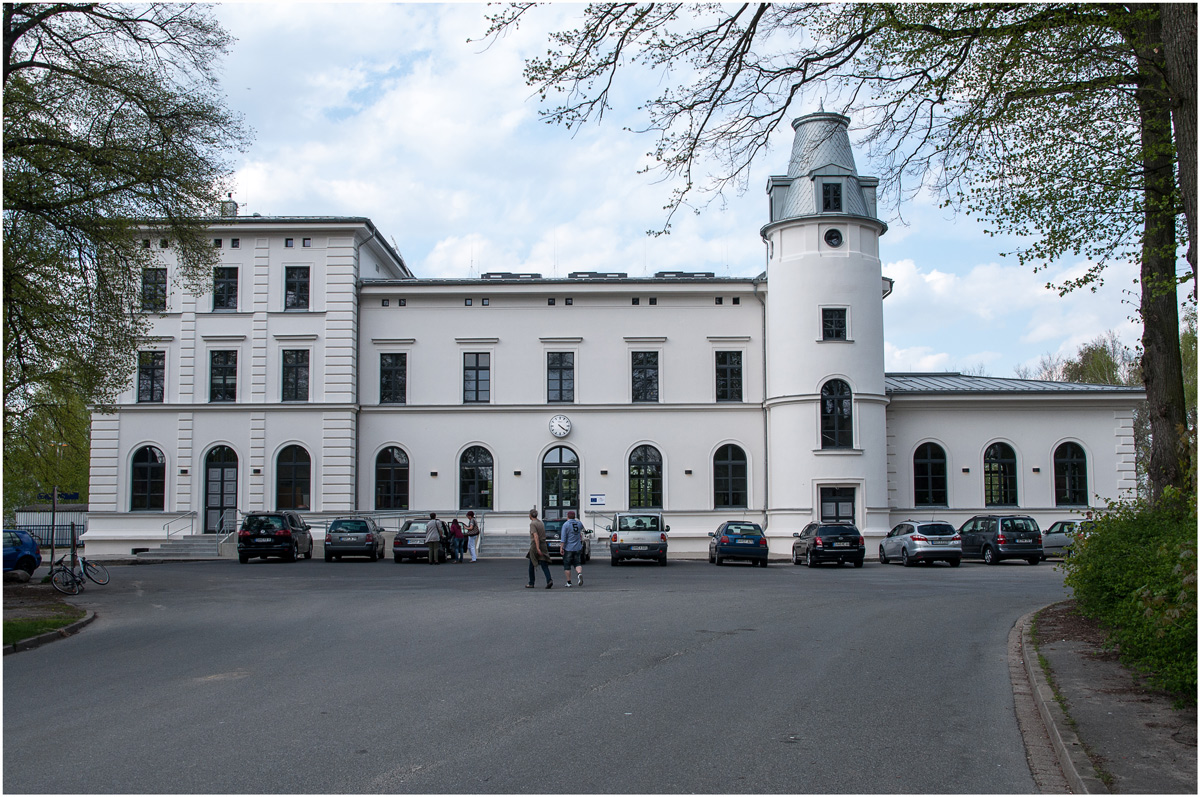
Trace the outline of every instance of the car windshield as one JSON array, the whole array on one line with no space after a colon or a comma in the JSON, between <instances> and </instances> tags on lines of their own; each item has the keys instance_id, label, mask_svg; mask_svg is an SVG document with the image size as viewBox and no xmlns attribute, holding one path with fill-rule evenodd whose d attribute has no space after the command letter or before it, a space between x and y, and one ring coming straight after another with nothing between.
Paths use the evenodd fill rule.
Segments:
<instances>
[{"instance_id":1,"label":"car windshield","mask_svg":"<svg viewBox=\"0 0 1200 797\"><path fill-rule=\"evenodd\" d=\"M956 532L955 528L948 524L931 524L919 527L918 532L930 536L953 536Z\"/></svg>"},{"instance_id":2,"label":"car windshield","mask_svg":"<svg viewBox=\"0 0 1200 797\"><path fill-rule=\"evenodd\" d=\"M561 532L561 529L564 521L560 520L554 520L550 521L544 521L544 526L547 536L553 536L557 537Z\"/></svg>"},{"instance_id":3,"label":"car windshield","mask_svg":"<svg viewBox=\"0 0 1200 797\"><path fill-rule=\"evenodd\" d=\"M285 528L282 517L278 516L250 516L245 519L243 529L252 531L280 530Z\"/></svg>"},{"instance_id":4,"label":"car windshield","mask_svg":"<svg viewBox=\"0 0 1200 797\"><path fill-rule=\"evenodd\" d=\"M763 532L761 528L756 524L744 523L746 524L730 524L725 527L725 534L761 536Z\"/></svg>"},{"instance_id":5,"label":"car windshield","mask_svg":"<svg viewBox=\"0 0 1200 797\"><path fill-rule=\"evenodd\" d=\"M367 523L362 520L335 520L330 526L329 531L341 531L347 533L364 533L368 531Z\"/></svg>"},{"instance_id":6,"label":"car windshield","mask_svg":"<svg viewBox=\"0 0 1200 797\"><path fill-rule=\"evenodd\" d=\"M623 516L619 519L618 530L623 531L659 531L659 517L654 515L636 515L632 516Z\"/></svg>"},{"instance_id":7,"label":"car windshield","mask_svg":"<svg viewBox=\"0 0 1200 797\"><path fill-rule=\"evenodd\" d=\"M403 532L410 532L414 533L423 532L426 530L426 521L406 521Z\"/></svg>"},{"instance_id":8,"label":"car windshield","mask_svg":"<svg viewBox=\"0 0 1200 797\"><path fill-rule=\"evenodd\" d=\"M1001 531L1009 533L1038 533L1039 530L1035 522L1029 518L1006 518L1001 521Z\"/></svg>"}]
</instances>

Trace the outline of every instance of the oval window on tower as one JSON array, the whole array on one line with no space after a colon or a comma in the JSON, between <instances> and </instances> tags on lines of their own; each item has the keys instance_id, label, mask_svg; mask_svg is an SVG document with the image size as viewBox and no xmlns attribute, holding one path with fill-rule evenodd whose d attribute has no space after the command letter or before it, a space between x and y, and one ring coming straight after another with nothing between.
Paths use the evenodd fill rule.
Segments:
<instances>
[{"instance_id":1,"label":"oval window on tower","mask_svg":"<svg viewBox=\"0 0 1200 797\"><path fill-rule=\"evenodd\" d=\"M831 247L835 248L840 247L843 241L842 233L837 228L827 230L824 236L825 242Z\"/></svg>"}]
</instances>

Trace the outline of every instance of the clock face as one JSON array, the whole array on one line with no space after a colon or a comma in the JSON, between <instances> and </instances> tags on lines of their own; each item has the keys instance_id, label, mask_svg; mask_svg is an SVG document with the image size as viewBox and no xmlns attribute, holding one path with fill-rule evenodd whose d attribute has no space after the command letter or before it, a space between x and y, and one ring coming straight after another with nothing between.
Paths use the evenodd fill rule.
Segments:
<instances>
[{"instance_id":1,"label":"clock face","mask_svg":"<svg viewBox=\"0 0 1200 797\"><path fill-rule=\"evenodd\" d=\"M572 426L570 419L564 415L555 415L550 419L549 428L552 434L557 437L561 438L566 436L570 433Z\"/></svg>"}]
</instances>

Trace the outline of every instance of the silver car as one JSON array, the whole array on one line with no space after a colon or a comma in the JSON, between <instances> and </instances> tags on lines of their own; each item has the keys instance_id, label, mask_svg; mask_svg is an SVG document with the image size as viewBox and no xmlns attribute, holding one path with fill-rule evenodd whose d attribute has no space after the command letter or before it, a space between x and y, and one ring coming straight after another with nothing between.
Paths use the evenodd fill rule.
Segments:
<instances>
[{"instance_id":1,"label":"silver car","mask_svg":"<svg viewBox=\"0 0 1200 797\"><path fill-rule=\"evenodd\" d=\"M371 518L361 517L335 518L329 523L324 539L324 560L328 562L347 556L367 556L371 562L382 559L384 555L384 541L382 531Z\"/></svg>"},{"instance_id":2,"label":"silver car","mask_svg":"<svg viewBox=\"0 0 1200 797\"><path fill-rule=\"evenodd\" d=\"M907 566L911 566L919 562L931 564L935 561L947 561L953 568L960 565L962 556L961 537L951 523L936 521L906 521L896 525L881 542L879 549L879 560L882 565L896 560Z\"/></svg>"},{"instance_id":3,"label":"silver car","mask_svg":"<svg viewBox=\"0 0 1200 797\"><path fill-rule=\"evenodd\" d=\"M1067 520L1053 523L1043 534L1043 559L1053 556L1064 557L1069 555L1072 544L1081 534L1086 534L1092 521Z\"/></svg>"}]
</instances>

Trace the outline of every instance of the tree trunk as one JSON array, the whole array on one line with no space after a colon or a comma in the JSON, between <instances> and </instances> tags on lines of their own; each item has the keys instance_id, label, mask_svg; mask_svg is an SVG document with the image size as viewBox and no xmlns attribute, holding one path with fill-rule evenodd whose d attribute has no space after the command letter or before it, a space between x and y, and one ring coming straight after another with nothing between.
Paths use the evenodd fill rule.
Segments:
<instances>
[{"instance_id":1,"label":"tree trunk","mask_svg":"<svg viewBox=\"0 0 1200 797\"><path fill-rule=\"evenodd\" d=\"M1141 313L1143 324L1143 378L1147 393L1152 438L1148 474L1152 501L1157 500L1168 486L1184 486L1188 450L1182 443L1186 420L1180 348L1176 268L1176 233L1175 152L1171 129L1171 99L1163 76L1165 69L1161 47L1161 18L1155 13L1137 15L1130 31L1138 60L1140 81L1136 90L1144 168L1144 225L1141 266Z\"/></svg>"},{"instance_id":2,"label":"tree trunk","mask_svg":"<svg viewBox=\"0 0 1200 797\"><path fill-rule=\"evenodd\" d=\"M1192 297L1195 302L1197 295L1196 264L1197 153L1197 8L1194 4L1171 3L1161 6L1162 36L1168 85L1172 99L1171 109L1177 153L1180 196L1186 218L1188 237L1187 259L1192 272Z\"/></svg>"}]
</instances>

